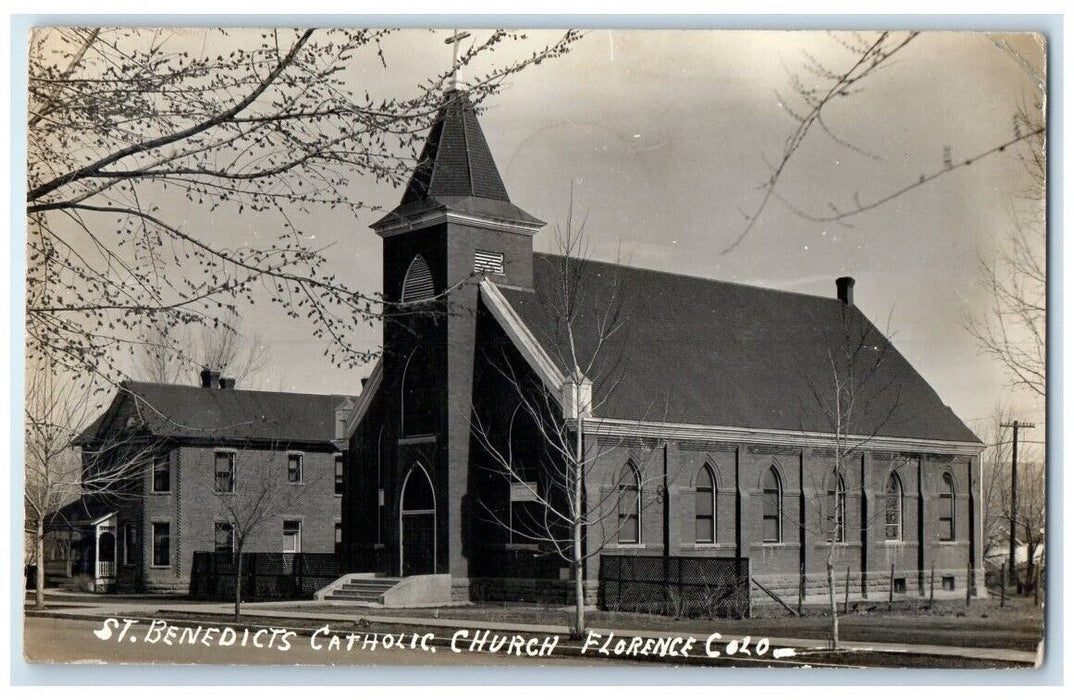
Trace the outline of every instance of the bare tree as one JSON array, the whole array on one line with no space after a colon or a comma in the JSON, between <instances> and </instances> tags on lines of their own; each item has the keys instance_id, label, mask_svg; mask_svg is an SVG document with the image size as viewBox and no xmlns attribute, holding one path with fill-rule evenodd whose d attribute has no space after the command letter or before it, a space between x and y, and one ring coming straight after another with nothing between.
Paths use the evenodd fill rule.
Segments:
<instances>
[{"instance_id":1,"label":"bare tree","mask_svg":"<svg viewBox=\"0 0 1074 700\"><path fill-rule=\"evenodd\" d=\"M791 74L791 96L780 95L778 105L794 120L794 129L784 143L778 158L769 163L767 179L761 184L758 202L747 211L742 212L745 222L741 231L722 252L730 253L749 235L771 201L775 199L799 216L809 221L846 223L858 215L877 209L896 200L910 192L970 167L984 159L1004 153L1022 144L1043 142L1045 130L1042 118L1032 119L1016 125L1012 136L965 157L954 158L949 147L944 148L941 166L923 170L918 176L886 192L865 200L855 193L844 202L827 201L823 210L791 201L780 190L790 166L805 143L817 137L825 138L837 148L874 160L881 160L870 149L869 144L859 144L834 130L827 119L836 108L868 89L875 75L894 65L897 58L920 39L922 32L883 32L871 33L831 33L832 42L843 50L846 59L832 65L806 53L801 74ZM1002 37L988 36L993 43L1028 73L1042 97L1045 81L1025 58Z\"/></svg>"},{"instance_id":2,"label":"bare tree","mask_svg":"<svg viewBox=\"0 0 1074 700\"><path fill-rule=\"evenodd\" d=\"M985 353L999 360L1009 375L1013 386L1026 388L1043 398L1046 392L1046 291L1046 215L1044 195L1047 177L1042 122L1042 104L1036 103L1033 109L1020 108L1014 118L1015 132L1029 134L1019 157L1030 177L1031 186L1013 201L1010 230L991 253L979 255L978 282L988 293L990 301L988 307L964 314L964 325Z\"/></svg>"},{"instance_id":3,"label":"bare tree","mask_svg":"<svg viewBox=\"0 0 1074 700\"><path fill-rule=\"evenodd\" d=\"M826 372L823 380L810 377L811 402L806 403L808 413L819 412L834 444L831 450L832 466L818 482L814 479L813 492L822 496L814 502L813 518L804 514L803 529L827 543L825 565L829 601L830 631L832 648L839 647L839 617L835 569L836 556L848 535L846 501L848 492L862 492L867 486L859 475L855 481L852 459L859 458L889 421L899 403L899 388L894 375L886 370L893 350L887 333L882 333L849 303L842 303L838 323L827 329L819 345L824 348ZM866 522L861 522L855 530L859 535L884 514L875 512Z\"/></svg>"},{"instance_id":4,"label":"bare tree","mask_svg":"<svg viewBox=\"0 0 1074 700\"><path fill-rule=\"evenodd\" d=\"M240 386L257 376L267 364L269 353L262 339L256 334L248 337L241 332L241 320L237 313L231 312L225 318L192 328L176 327L160 322L153 322L144 337L137 356L138 375L145 380L164 383L184 383L195 379L202 368L210 368L236 380Z\"/></svg>"},{"instance_id":5,"label":"bare tree","mask_svg":"<svg viewBox=\"0 0 1074 700\"><path fill-rule=\"evenodd\" d=\"M226 536L230 544L234 579L234 618L237 622L241 617L243 562L243 555L252 540L256 540L266 526L275 521L291 508L301 503L304 495L326 478L324 474L307 472L304 466L299 483L291 482L275 460L258 455L252 451L241 451L222 453L216 459L230 459L229 470L223 470L217 465L212 487L204 496L217 503L225 516L227 529ZM274 453L287 455L277 447L272 448Z\"/></svg>"},{"instance_id":6,"label":"bare tree","mask_svg":"<svg viewBox=\"0 0 1074 700\"><path fill-rule=\"evenodd\" d=\"M604 294L598 299L592 283L584 220L575 228L572 202L565 226L555 229L561 260L551 294L537 292L551 332L547 345L556 355L553 359L565 372L563 386L548 387L527 367L522 367L505 353L485 359L506 386L509 408L494 415L482 415L475 406L471 429L488 462L485 467L501 478L511 494L509 508L519 508L520 512L506 514L494 505L483 503L487 518L518 541L534 544L544 553L554 555L570 567L574 588L573 633L585 632L584 566L624 533L640 542L640 513L659 498L644 486L657 482L660 476L646 475L645 464L633 464L632 481L601 489L608 477L606 458L621 446L616 440L584 442L583 435L599 419L594 416L612 395L623 377L622 365L626 319L622 284L617 278L601 288Z\"/></svg>"},{"instance_id":7,"label":"bare tree","mask_svg":"<svg viewBox=\"0 0 1074 700\"><path fill-rule=\"evenodd\" d=\"M352 346L350 332L380 317L382 300L328 274L325 252L302 227L304 213L338 208L350 214L368 207L348 194L348 182L361 177L401 184L413 168L413 154L460 65L472 67L467 87L476 102L502 89L509 75L565 53L580 34L570 31L519 59L494 66L491 54L504 45L528 41L524 34L499 30L479 32L455 61L402 96L372 94L350 80L362 70L388 69L385 48L392 30L300 29L237 30L56 27L36 30L29 41L28 249L27 343L30 356L49 354L68 369L116 378L118 350L131 349L150 322L172 325L202 324L240 301L251 303L264 292L292 318L310 320L314 336L327 340L330 358L346 367L363 363L372 353ZM228 244L198 218L240 215L266 232L244 245Z\"/></svg>"},{"instance_id":8,"label":"bare tree","mask_svg":"<svg viewBox=\"0 0 1074 700\"><path fill-rule=\"evenodd\" d=\"M139 481L151 466L157 443L152 437L139 433L133 424L130 431L122 431L94 437L80 444L81 432L100 408L94 399L96 393L89 384L64 374L56 366L29 368L25 404L26 446L24 503L27 517L26 530L30 537L37 566L35 606L43 607L45 565L44 548L48 529L65 525L56 519L56 513L62 506L79 498L95 498L116 503L137 496Z\"/></svg>"}]
</instances>

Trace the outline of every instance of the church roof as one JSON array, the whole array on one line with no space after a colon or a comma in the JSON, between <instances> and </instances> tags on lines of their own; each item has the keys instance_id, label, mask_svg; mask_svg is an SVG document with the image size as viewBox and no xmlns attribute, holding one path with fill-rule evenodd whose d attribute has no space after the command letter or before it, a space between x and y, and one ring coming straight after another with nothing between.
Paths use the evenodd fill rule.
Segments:
<instances>
[{"instance_id":1,"label":"church roof","mask_svg":"<svg viewBox=\"0 0 1074 700\"><path fill-rule=\"evenodd\" d=\"M828 414L835 391L831 359L845 350L848 338L866 349L856 355L855 374L869 379L859 383L857 406L848 425L851 434L979 443L976 437L879 330L853 305L839 300L637 268L587 261L582 268L577 319L572 328L583 364L593 358L600 339L599 324L609 306L619 308L617 330L605 343L588 375L593 382L593 412L598 418L810 432L833 433L833 423ZM534 254L534 291L497 287L560 371L567 375L571 367L566 327L553 310L561 296L565 259L559 256Z\"/></svg>"},{"instance_id":2,"label":"church roof","mask_svg":"<svg viewBox=\"0 0 1074 700\"><path fill-rule=\"evenodd\" d=\"M521 223L544 224L539 220L512 204L475 113L473 105L464 91L452 91L445 95L445 101L430 131L399 206L372 226L377 228L400 219L439 209Z\"/></svg>"},{"instance_id":3,"label":"church roof","mask_svg":"<svg viewBox=\"0 0 1074 700\"><path fill-rule=\"evenodd\" d=\"M78 440L83 443L107 437L110 431L134 427L156 438L221 441L267 441L283 443L330 443L335 437L335 410L346 400L347 396L209 388L196 386L124 381L109 409L86 429Z\"/></svg>"}]
</instances>

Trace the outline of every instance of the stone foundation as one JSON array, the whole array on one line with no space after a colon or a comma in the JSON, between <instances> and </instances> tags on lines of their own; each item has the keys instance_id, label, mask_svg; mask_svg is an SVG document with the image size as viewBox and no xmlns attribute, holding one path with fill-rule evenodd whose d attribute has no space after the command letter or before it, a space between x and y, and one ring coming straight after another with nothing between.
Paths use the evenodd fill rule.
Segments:
<instances>
[{"instance_id":1,"label":"stone foundation","mask_svg":"<svg viewBox=\"0 0 1074 700\"><path fill-rule=\"evenodd\" d=\"M569 580L512 578L473 578L469 579L453 579L452 584L453 599L457 601L523 603L533 603L551 605L572 605L575 601L574 582ZM597 605L598 585L596 581L588 581L583 584L586 605Z\"/></svg>"}]
</instances>

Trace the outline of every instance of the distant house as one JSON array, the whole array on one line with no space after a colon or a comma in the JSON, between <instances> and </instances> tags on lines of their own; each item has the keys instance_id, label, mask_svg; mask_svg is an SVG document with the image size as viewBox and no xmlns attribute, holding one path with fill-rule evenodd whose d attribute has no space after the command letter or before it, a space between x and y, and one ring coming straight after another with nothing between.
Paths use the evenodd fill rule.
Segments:
<instances>
[{"instance_id":1,"label":"distant house","mask_svg":"<svg viewBox=\"0 0 1074 700\"><path fill-rule=\"evenodd\" d=\"M565 601L573 595L568 572L545 539L521 536L515 520L548 521L530 496L539 491L554 496L562 466L542 443L542 430L515 426L521 403L517 382L536 388L533 401L550 406L550 424L581 425L579 440L595 459L582 498L612 504L607 513L587 526L582 550L599 553L584 568L585 589L594 600L606 565L655 561L650 580L705 559L748 559L751 579L782 596L823 592L827 553L834 541L836 571L855 595L928 595L928 589L983 592L981 442L853 302L853 278L840 278L831 297L813 296L598 262L585 264L574 328L564 328L552 311L570 267L562 256L535 253L532 239L544 223L512 204L466 93L450 92L398 206L372 226L383 241L383 298L405 305L383 327L383 355L347 416L348 468L343 510L345 569L394 576L447 575L454 598ZM840 440L815 393L832 382L831 366L847 326L860 333L866 351L886 351L879 369L876 401L861 405L841 435L855 446L841 471L832 458ZM622 303L622 328L603 366L578 366L565 343L570 335L584 358L593 357L603 305ZM507 478L473 429L475 417L506 435L502 448L517 464L537 464L530 479ZM824 536L825 523L838 522L838 533Z\"/></svg>"},{"instance_id":2,"label":"distant house","mask_svg":"<svg viewBox=\"0 0 1074 700\"><path fill-rule=\"evenodd\" d=\"M249 552L333 552L340 540L340 496L342 492L342 456L334 444L336 409L348 399L343 396L241 390L217 372L204 371L200 387L124 381L109 408L80 436L86 484L113 470L111 488L96 489L52 515L46 550L46 571L53 580L78 578L94 590L184 592L188 589L194 551L230 551L234 545L227 507L262 494L277 496L287 505L254 532L244 548Z\"/></svg>"}]
</instances>

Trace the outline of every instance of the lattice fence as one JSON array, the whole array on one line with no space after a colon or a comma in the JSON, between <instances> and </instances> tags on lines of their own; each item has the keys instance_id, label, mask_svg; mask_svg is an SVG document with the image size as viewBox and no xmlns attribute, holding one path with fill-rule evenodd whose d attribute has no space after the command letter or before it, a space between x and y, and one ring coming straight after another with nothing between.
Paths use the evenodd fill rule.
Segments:
<instances>
[{"instance_id":1,"label":"lattice fence","mask_svg":"<svg viewBox=\"0 0 1074 700\"><path fill-rule=\"evenodd\" d=\"M599 600L601 607L607 610L669 615L680 617L747 617L750 613L749 558L673 557L600 555Z\"/></svg>"},{"instance_id":2,"label":"lattice fence","mask_svg":"<svg viewBox=\"0 0 1074 700\"><path fill-rule=\"evenodd\" d=\"M252 552L242 554L242 597L247 600L269 600L308 599L318 590L338 579L341 574L340 557L333 553L301 553L293 554ZM194 599L229 601L234 599L235 574L233 554L225 552L194 552L190 594Z\"/></svg>"}]
</instances>

